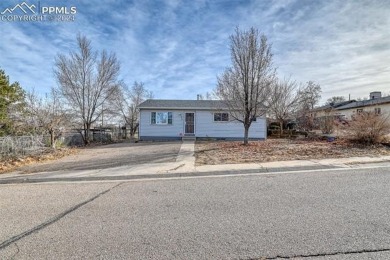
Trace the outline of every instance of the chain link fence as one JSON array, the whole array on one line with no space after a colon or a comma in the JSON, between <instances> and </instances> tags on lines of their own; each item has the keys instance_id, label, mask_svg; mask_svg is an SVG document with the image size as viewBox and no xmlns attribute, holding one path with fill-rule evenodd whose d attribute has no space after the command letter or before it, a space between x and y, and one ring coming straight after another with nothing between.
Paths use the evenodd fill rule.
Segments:
<instances>
[{"instance_id":1,"label":"chain link fence","mask_svg":"<svg viewBox=\"0 0 390 260\"><path fill-rule=\"evenodd\" d=\"M30 136L10 136L0 137L0 158L5 158L10 157L30 155L42 153L44 150L48 149L48 145L49 137L42 135L32 135Z\"/></svg>"},{"instance_id":2,"label":"chain link fence","mask_svg":"<svg viewBox=\"0 0 390 260\"><path fill-rule=\"evenodd\" d=\"M0 159L30 155L37 155L50 149L50 135L27 135L25 136L8 136L0 137ZM112 128L92 129L90 138L95 142L101 142L105 143L109 142L122 140L126 135L123 129L116 127L110 127ZM74 130L62 134L57 141L57 144L65 146L80 146L84 145L82 136L79 131Z\"/></svg>"}]
</instances>

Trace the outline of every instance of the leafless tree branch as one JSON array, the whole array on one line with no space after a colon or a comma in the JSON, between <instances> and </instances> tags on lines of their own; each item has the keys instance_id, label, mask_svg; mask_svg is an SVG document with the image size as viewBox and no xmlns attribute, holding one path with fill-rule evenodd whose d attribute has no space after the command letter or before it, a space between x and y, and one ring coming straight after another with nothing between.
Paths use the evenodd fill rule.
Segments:
<instances>
[{"instance_id":1,"label":"leafless tree branch","mask_svg":"<svg viewBox=\"0 0 390 260\"><path fill-rule=\"evenodd\" d=\"M83 139L85 144L89 143L91 125L96 122L105 110L101 109L103 105L118 89L118 77L120 69L119 63L114 53L108 54L105 50L101 53L98 60L98 54L92 50L91 43L85 36L78 35L77 40L78 48L78 52L72 52L67 56L60 54L56 57L55 69L54 70L59 86L59 92L67 101L69 105L80 120L83 130Z\"/></svg>"},{"instance_id":2,"label":"leafless tree branch","mask_svg":"<svg viewBox=\"0 0 390 260\"><path fill-rule=\"evenodd\" d=\"M248 135L251 124L256 117L265 114L264 105L269 96L271 85L275 77L275 70L272 64L272 60L271 45L269 44L265 35L260 35L257 29L252 28L248 31L241 31L237 27L235 33L230 38L230 46L232 66L226 69L224 73L217 78L218 81L215 93L226 105L232 118L244 124L244 144L248 144Z\"/></svg>"},{"instance_id":3,"label":"leafless tree branch","mask_svg":"<svg viewBox=\"0 0 390 260\"><path fill-rule=\"evenodd\" d=\"M153 98L153 93L145 88L144 83L136 81L130 89L125 83L121 82L119 90L116 95L116 98L112 100L112 106L116 109L123 119L128 127L130 128L130 136L133 137L138 129L139 125L139 114L138 105L144 101L144 100Z\"/></svg>"}]
</instances>

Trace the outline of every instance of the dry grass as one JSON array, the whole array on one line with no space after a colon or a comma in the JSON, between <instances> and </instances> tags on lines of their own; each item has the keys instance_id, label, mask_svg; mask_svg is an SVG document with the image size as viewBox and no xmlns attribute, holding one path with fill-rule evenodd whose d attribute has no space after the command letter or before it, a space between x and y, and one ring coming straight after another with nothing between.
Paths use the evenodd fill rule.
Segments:
<instances>
[{"instance_id":1,"label":"dry grass","mask_svg":"<svg viewBox=\"0 0 390 260\"><path fill-rule=\"evenodd\" d=\"M252 142L247 146L243 146L241 142L231 142L221 141L209 142L203 141L196 143L196 165L206 165L238 163L249 163L277 161L318 159L350 157L390 155L390 147L381 145L372 145L370 146L358 144L345 140L338 140L334 142L306 140L270 139L264 141L256 141Z\"/></svg>"},{"instance_id":2,"label":"dry grass","mask_svg":"<svg viewBox=\"0 0 390 260\"><path fill-rule=\"evenodd\" d=\"M0 174L10 172L22 166L54 160L70 155L78 153L79 149L75 148L63 148L56 150L48 149L43 153L39 155L29 156L23 156L4 159L0 161Z\"/></svg>"}]
</instances>

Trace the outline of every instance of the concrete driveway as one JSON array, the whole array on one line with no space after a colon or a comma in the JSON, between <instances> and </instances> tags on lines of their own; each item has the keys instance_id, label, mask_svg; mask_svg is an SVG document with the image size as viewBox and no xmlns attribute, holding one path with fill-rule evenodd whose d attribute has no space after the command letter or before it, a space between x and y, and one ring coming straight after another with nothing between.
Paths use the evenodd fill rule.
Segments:
<instances>
[{"instance_id":1,"label":"concrete driveway","mask_svg":"<svg viewBox=\"0 0 390 260\"><path fill-rule=\"evenodd\" d=\"M34 165L30 165L22 167L19 170L25 173L49 172L64 171L80 171L106 169L124 166L131 166L149 163L161 163L174 162L179 152L181 146L181 142L167 142L127 143L120 143L100 146L82 149L78 154L65 157L58 160Z\"/></svg>"}]
</instances>

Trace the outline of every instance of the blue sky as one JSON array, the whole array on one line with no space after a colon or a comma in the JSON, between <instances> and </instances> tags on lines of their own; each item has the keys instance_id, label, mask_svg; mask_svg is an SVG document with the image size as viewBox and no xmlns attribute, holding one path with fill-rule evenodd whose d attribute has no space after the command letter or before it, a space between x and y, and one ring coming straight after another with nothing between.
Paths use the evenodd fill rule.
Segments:
<instances>
[{"instance_id":1,"label":"blue sky","mask_svg":"<svg viewBox=\"0 0 390 260\"><path fill-rule=\"evenodd\" d=\"M72 1L40 0L41 5L77 7L76 21L72 22L14 22L0 21L0 67L6 71L12 81L19 81L26 90L34 89L42 95L57 84L53 74L54 57L59 53L66 54L75 47L77 33L87 36L96 50L106 50L115 52L121 64L121 77L129 86L135 81L143 81L146 87L154 92L155 98L170 99L195 99L197 94L202 94L215 88L217 75L230 65L229 38L237 25L243 30L254 26L267 36L272 46L272 50L279 77L289 77L303 83L312 80L320 84L322 88L322 102L333 95L342 95L346 97L351 93L351 98L368 97L369 91L380 91L390 95L390 0L346 1L295 0L221 1L192 0L184 1L175 0L149 1L145 0L127 1L110 0L104 1L79 0ZM2 0L0 4L0 12L23 1ZM38 1L25 1L29 4L37 4Z\"/></svg>"}]
</instances>

